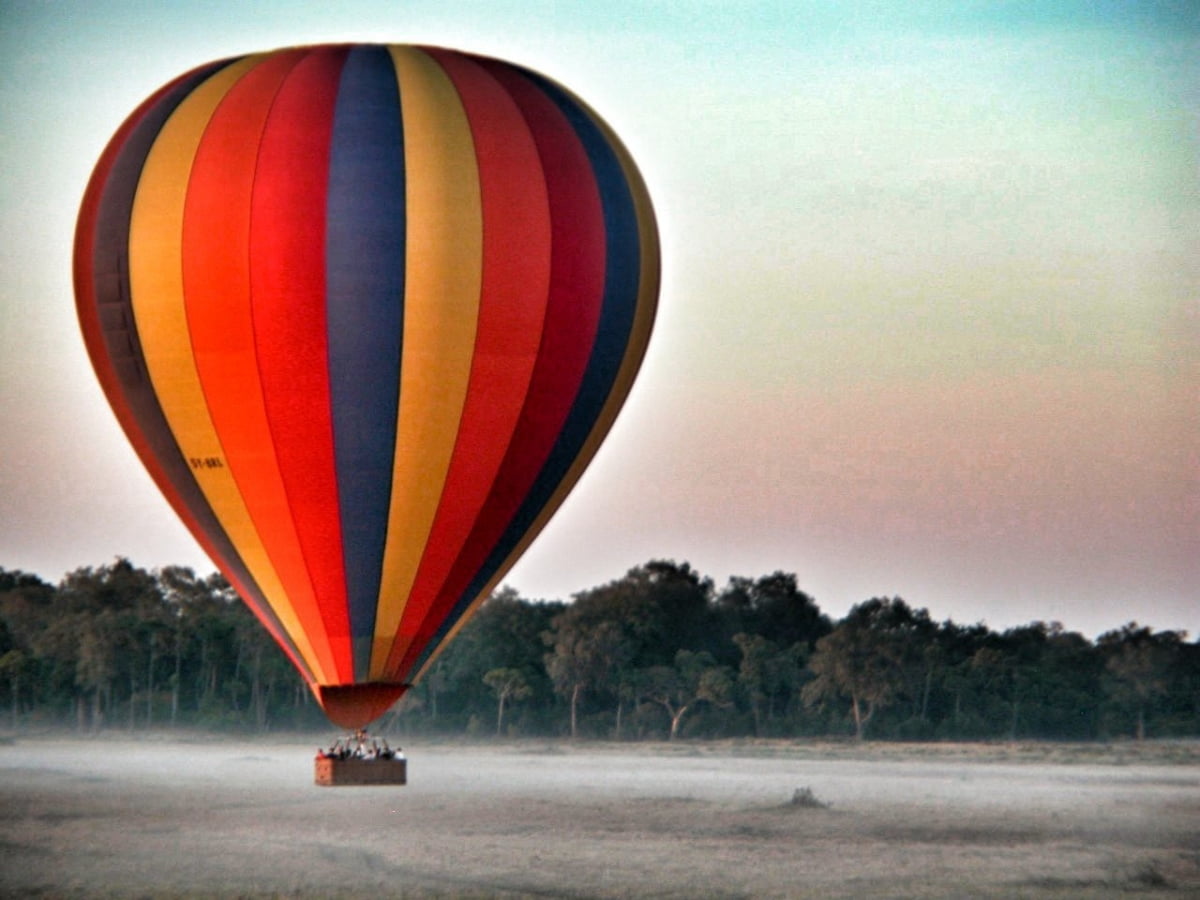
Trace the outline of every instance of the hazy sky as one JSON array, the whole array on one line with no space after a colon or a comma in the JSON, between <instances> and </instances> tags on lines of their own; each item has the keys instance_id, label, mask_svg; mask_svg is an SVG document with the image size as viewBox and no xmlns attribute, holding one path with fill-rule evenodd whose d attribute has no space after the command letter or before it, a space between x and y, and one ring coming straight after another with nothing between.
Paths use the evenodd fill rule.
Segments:
<instances>
[{"instance_id":1,"label":"hazy sky","mask_svg":"<svg viewBox=\"0 0 1200 900\"><path fill-rule=\"evenodd\" d=\"M136 103L179 72L210 59L297 43L354 40L447 45L515 60L569 84L613 125L642 167L659 215L665 266L660 315L643 372L617 425L577 490L508 579L526 597L566 597L655 557L686 561L717 581L786 570L834 617L873 595L901 596L935 616L1003 628L1041 618L1092 635L1130 620L1200 633L1200 21L1193 2L838 2L530 2L39 2L3 0L0 18L0 562L57 581L67 570L124 555L146 568L172 563L212 568L157 493L126 444L90 370L74 315L70 271L74 217L89 173L108 138Z\"/></svg>"}]
</instances>

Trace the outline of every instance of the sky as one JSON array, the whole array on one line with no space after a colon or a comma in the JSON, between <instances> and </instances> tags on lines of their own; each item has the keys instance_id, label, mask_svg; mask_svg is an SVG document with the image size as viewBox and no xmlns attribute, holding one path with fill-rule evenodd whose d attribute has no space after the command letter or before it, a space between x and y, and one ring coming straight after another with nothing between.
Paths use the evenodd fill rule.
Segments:
<instances>
[{"instance_id":1,"label":"sky","mask_svg":"<svg viewBox=\"0 0 1200 900\"><path fill-rule=\"evenodd\" d=\"M1004 629L1040 619L1093 636L1131 621L1200 633L1200 14L1191 2L815 2L494 0L490 2L41 2L6 0L0 7L0 566L58 581L67 571L124 556L147 568L176 564L213 569L140 468L95 382L75 319L70 271L74 221L87 178L108 138L137 103L176 74L211 59L288 45L336 41L430 43L499 56L544 72L574 89L612 125L637 160L656 206L665 260L659 314L643 371L608 440L566 504L506 580L527 598L566 599L651 559L685 561L717 583L785 570L834 618L871 596L899 596L937 618Z\"/></svg>"}]
</instances>

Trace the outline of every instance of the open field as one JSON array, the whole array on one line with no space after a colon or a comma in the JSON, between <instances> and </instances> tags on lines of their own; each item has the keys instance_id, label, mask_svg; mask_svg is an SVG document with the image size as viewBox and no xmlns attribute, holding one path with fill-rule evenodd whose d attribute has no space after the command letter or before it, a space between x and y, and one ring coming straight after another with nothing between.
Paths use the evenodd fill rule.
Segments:
<instances>
[{"instance_id":1,"label":"open field","mask_svg":"<svg viewBox=\"0 0 1200 900\"><path fill-rule=\"evenodd\" d=\"M429 743L409 745L409 787L318 788L312 785L312 756L325 737L239 743L162 738L142 742L18 737L0 748L0 896L343 896L459 897L1172 898L1200 896L1200 743L1089 745L878 745L761 743L653 745L537 744L464 745ZM827 807L792 803L794 792L804 787Z\"/></svg>"}]
</instances>

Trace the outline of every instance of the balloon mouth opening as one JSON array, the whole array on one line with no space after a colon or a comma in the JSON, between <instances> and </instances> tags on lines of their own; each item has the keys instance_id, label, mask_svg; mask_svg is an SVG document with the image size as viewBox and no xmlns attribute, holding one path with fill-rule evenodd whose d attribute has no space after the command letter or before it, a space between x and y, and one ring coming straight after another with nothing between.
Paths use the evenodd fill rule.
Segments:
<instances>
[{"instance_id":1,"label":"balloon mouth opening","mask_svg":"<svg viewBox=\"0 0 1200 900\"><path fill-rule=\"evenodd\" d=\"M340 727L353 730L363 728L386 712L408 689L410 685L399 683L369 682L360 684L338 685L316 685L316 691L318 700L329 720Z\"/></svg>"}]
</instances>

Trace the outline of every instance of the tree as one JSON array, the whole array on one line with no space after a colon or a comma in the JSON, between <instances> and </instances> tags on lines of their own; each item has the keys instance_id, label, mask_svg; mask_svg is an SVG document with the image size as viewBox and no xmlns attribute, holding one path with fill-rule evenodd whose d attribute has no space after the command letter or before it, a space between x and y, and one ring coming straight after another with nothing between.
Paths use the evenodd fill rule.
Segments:
<instances>
[{"instance_id":1,"label":"tree","mask_svg":"<svg viewBox=\"0 0 1200 900\"><path fill-rule=\"evenodd\" d=\"M689 566L671 561L654 560L629 570L621 579L576 595L572 608L578 608L581 619L597 624L606 621L617 623L621 630L629 665L640 669L655 665L671 665L677 652L682 649L700 649L719 637L714 629L711 606L712 583Z\"/></svg>"},{"instance_id":2,"label":"tree","mask_svg":"<svg viewBox=\"0 0 1200 900\"><path fill-rule=\"evenodd\" d=\"M767 722L775 720L778 713L786 716L793 698L798 695L802 686L811 675L807 666L807 661L810 655L810 649L806 644L799 642L790 646L780 648L766 659L764 673L764 685L767 697Z\"/></svg>"},{"instance_id":3,"label":"tree","mask_svg":"<svg viewBox=\"0 0 1200 900\"><path fill-rule=\"evenodd\" d=\"M447 686L446 662L444 653L434 661L433 665L428 668L420 680L420 686L425 701L420 705L426 709L430 719L436 720L438 716L438 698ZM412 695L411 690L406 696ZM413 708L419 708L414 704Z\"/></svg>"},{"instance_id":4,"label":"tree","mask_svg":"<svg viewBox=\"0 0 1200 900\"><path fill-rule=\"evenodd\" d=\"M586 690L604 685L611 675L627 659L629 647L618 623L610 621L593 622L586 606L574 605L552 620L552 630L542 636L554 649L544 657L546 670L557 692L568 699L570 711L570 735L573 740L577 737L577 712L581 694Z\"/></svg>"},{"instance_id":5,"label":"tree","mask_svg":"<svg viewBox=\"0 0 1200 900\"><path fill-rule=\"evenodd\" d=\"M9 691L10 720L13 728L18 726L23 692L34 701L38 685L38 658L33 648L38 634L47 626L47 613L54 601L54 588L36 577L19 571L7 571L0 567L0 678L7 682Z\"/></svg>"},{"instance_id":6,"label":"tree","mask_svg":"<svg viewBox=\"0 0 1200 900\"><path fill-rule=\"evenodd\" d=\"M716 598L716 608L731 628L731 636L740 632L763 636L778 646L786 648L799 643L810 649L817 640L831 630L831 624L812 598L800 590L794 574L779 571L755 580L734 576Z\"/></svg>"},{"instance_id":7,"label":"tree","mask_svg":"<svg viewBox=\"0 0 1200 900\"><path fill-rule=\"evenodd\" d=\"M10 717L11 727L15 729L18 724L20 705L19 701L22 675L29 667L29 659L21 649L11 648L0 654L0 675L9 682L10 694Z\"/></svg>"},{"instance_id":8,"label":"tree","mask_svg":"<svg viewBox=\"0 0 1200 900\"><path fill-rule=\"evenodd\" d=\"M138 630L148 617L160 607L162 599L153 575L118 557L112 564L96 568L82 567L66 575L57 590L61 609L55 619L68 625L67 633L60 635L58 650L74 656L74 684L91 698L91 721L93 729L100 727L108 716L114 714L119 694L115 686L122 675L128 687L128 714L131 727L135 716L134 702L140 676L146 671Z\"/></svg>"},{"instance_id":9,"label":"tree","mask_svg":"<svg viewBox=\"0 0 1200 900\"><path fill-rule=\"evenodd\" d=\"M733 640L741 652L742 657L738 672L737 683L742 690L750 704L754 723L755 736L762 736L762 706L768 697L767 684L767 674L769 662L778 650L773 643L760 635L752 635L740 633L734 636Z\"/></svg>"},{"instance_id":10,"label":"tree","mask_svg":"<svg viewBox=\"0 0 1200 900\"><path fill-rule=\"evenodd\" d=\"M728 667L717 665L712 656L706 652L681 650L677 653L674 666L652 666L641 673L639 692L643 698L662 707L670 719L669 740L675 740L684 716L699 703L705 702L718 706L729 706L733 683L732 676Z\"/></svg>"},{"instance_id":11,"label":"tree","mask_svg":"<svg viewBox=\"0 0 1200 900\"><path fill-rule=\"evenodd\" d=\"M829 634L818 640L808 666L815 676L802 690L805 705L814 706L843 698L849 698L856 739L863 740L866 727L876 713L896 698L903 685L903 658L909 648L907 623L911 618L911 610L898 598L892 600L875 598L853 608L845 619Z\"/></svg>"},{"instance_id":12,"label":"tree","mask_svg":"<svg viewBox=\"0 0 1200 900\"><path fill-rule=\"evenodd\" d=\"M1062 739L1095 738L1099 732L1103 693L1096 688L1102 683L1104 674L1103 659L1093 643L1077 632L1068 631L1060 623L1052 622L1047 630L1035 665L1026 667L1026 685L1029 704L1026 726L1038 737Z\"/></svg>"},{"instance_id":13,"label":"tree","mask_svg":"<svg viewBox=\"0 0 1200 900\"><path fill-rule=\"evenodd\" d=\"M550 706L553 701L553 688L544 670L545 645L542 636L548 629L553 618L565 607L560 603L533 602L523 599L512 588L502 588L486 600L439 657L436 664L441 666L442 688L438 693L439 716L455 714L460 719L489 715L493 697L483 679L490 670L504 668L519 669L525 676L531 689L530 702Z\"/></svg>"},{"instance_id":14,"label":"tree","mask_svg":"<svg viewBox=\"0 0 1200 900\"><path fill-rule=\"evenodd\" d=\"M1100 636L1097 643L1105 657L1105 666L1111 677L1108 681L1108 692L1120 704L1133 707L1135 711L1135 738L1143 741L1146 734L1146 710L1150 703L1167 692L1169 667L1178 654L1185 636L1180 632L1168 631L1154 633L1150 628L1130 622L1118 630L1108 632Z\"/></svg>"},{"instance_id":15,"label":"tree","mask_svg":"<svg viewBox=\"0 0 1200 900\"><path fill-rule=\"evenodd\" d=\"M94 731L104 724L106 708L111 708L111 696L112 684L117 672L117 650L120 633L116 626L115 616L106 609L93 615L79 616L77 620L77 650L75 684L92 697L91 714L91 726Z\"/></svg>"},{"instance_id":16,"label":"tree","mask_svg":"<svg viewBox=\"0 0 1200 900\"><path fill-rule=\"evenodd\" d=\"M1037 621L983 638L971 659L971 675L978 689L977 698L984 722L991 722L990 736L1006 735L1012 741L1025 734L1047 738L1079 738L1095 736L1098 709L1096 687L1101 675L1095 650L1082 635L1066 631L1060 623Z\"/></svg>"},{"instance_id":17,"label":"tree","mask_svg":"<svg viewBox=\"0 0 1200 900\"><path fill-rule=\"evenodd\" d=\"M941 664L940 684L943 697L948 707L943 713L942 726L945 736L962 737L981 737L985 724L978 708L980 701L977 673L972 666L972 659L990 635L986 627L978 623L971 626L959 626L950 621L943 623L938 632L939 655Z\"/></svg>"},{"instance_id":18,"label":"tree","mask_svg":"<svg viewBox=\"0 0 1200 900\"><path fill-rule=\"evenodd\" d=\"M184 659L193 636L191 627L196 616L196 609L210 599L210 585L199 579L190 567L170 566L160 570L157 575L160 590L164 599L165 617L170 624L170 644L172 667L169 681L171 688L170 711L170 723L172 727L176 725L180 709Z\"/></svg>"},{"instance_id":19,"label":"tree","mask_svg":"<svg viewBox=\"0 0 1200 900\"><path fill-rule=\"evenodd\" d=\"M506 706L509 702L515 702L526 698L531 694L532 690L522 670L511 668L497 668L489 671L483 676L483 681L494 693L498 701L497 722L496 732L499 737L503 732L503 723Z\"/></svg>"}]
</instances>

